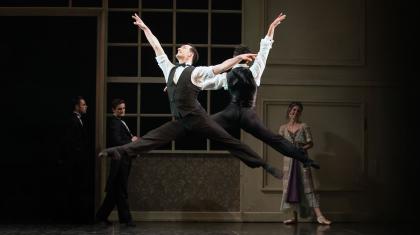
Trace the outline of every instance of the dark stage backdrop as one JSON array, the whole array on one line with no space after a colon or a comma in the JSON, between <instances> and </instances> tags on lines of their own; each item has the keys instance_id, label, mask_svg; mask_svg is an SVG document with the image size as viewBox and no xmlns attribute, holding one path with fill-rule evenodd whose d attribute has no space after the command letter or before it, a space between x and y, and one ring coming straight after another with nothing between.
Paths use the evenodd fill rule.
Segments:
<instances>
[{"instance_id":1,"label":"dark stage backdrop","mask_svg":"<svg viewBox=\"0 0 420 235\"><path fill-rule=\"evenodd\" d=\"M78 94L84 96L88 105L88 113L85 118L88 129L91 163L88 167L92 173L92 178L86 179L93 184L94 160L95 96L97 33L97 17L60 17L34 16L30 17L2 16L0 20L0 74L1 84L0 88L1 100L1 142L0 185L1 189L0 198L0 222L17 222L58 221L66 215L67 197L63 165L60 159L62 155L62 140L64 124L71 114L70 99ZM93 213L93 192L89 213Z\"/></svg>"}]
</instances>

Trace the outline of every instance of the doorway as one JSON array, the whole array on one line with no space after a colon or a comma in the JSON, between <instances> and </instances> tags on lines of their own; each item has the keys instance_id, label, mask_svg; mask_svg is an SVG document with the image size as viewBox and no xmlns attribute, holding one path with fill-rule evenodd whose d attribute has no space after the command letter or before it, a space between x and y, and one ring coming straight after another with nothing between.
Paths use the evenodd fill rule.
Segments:
<instances>
[{"instance_id":1,"label":"doorway","mask_svg":"<svg viewBox=\"0 0 420 235\"><path fill-rule=\"evenodd\" d=\"M66 121L72 113L71 98L80 95L84 97L88 105L87 114L84 118L87 129L89 145L89 162L86 166L92 174L87 180L92 184L92 192L89 192L89 208L84 208L93 220L94 206L94 170L96 106L97 16L0 16L0 26L2 30L0 41L0 76L1 82L0 91L3 111L1 117L2 128L1 135L2 162L0 166L0 174L2 189L1 201L2 205L1 222L26 222L59 221L65 218L67 211L68 190L66 186L62 160L63 134Z\"/></svg>"}]
</instances>

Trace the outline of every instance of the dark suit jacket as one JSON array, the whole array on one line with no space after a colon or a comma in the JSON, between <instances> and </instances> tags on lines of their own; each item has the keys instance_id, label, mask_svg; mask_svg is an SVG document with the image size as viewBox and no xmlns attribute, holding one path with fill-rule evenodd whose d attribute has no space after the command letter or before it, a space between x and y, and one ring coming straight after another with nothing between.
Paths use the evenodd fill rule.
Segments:
<instances>
[{"instance_id":1,"label":"dark suit jacket","mask_svg":"<svg viewBox=\"0 0 420 235\"><path fill-rule=\"evenodd\" d=\"M121 160L111 160L111 164L110 169L106 190L107 191L111 190L116 187L122 187L126 196L127 194L126 190L128 182L128 177L130 172L131 164L131 158L126 155L122 155ZM108 138L109 136L108 143L109 147L120 146L131 142L132 135L131 134L124 125L121 120L114 116L112 116L109 121L109 131Z\"/></svg>"},{"instance_id":2,"label":"dark suit jacket","mask_svg":"<svg viewBox=\"0 0 420 235\"><path fill-rule=\"evenodd\" d=\"M78 208L86 208L84 202L88 200L93 193L92 189L93 185L93 156L89 156L89 150L88 133L86 129L86 123L81 124L76 114L72 113L66 124L62 147L65 151L62 156L63 170L65 174L65 178L67 182L66 187L72 201L71 207ZM84 201L82 202L82 197Z\"/></svg>"},{"instance_id":3,"label":"dark suit jacket","mask_svg":"<svg viewBox=\"0 0 420 235\"><path fill-rule=\"evenodd\" d=\"M114 116L112 116L109 121L109 147L120 146L131 142L131 134L124 125L121 120Z\"/></svg>"},{"instance_id":4,"label":"dark suit jacket","mask_svg":"<svg viewBox=\"0 0 420 235\"><path fill-rule=\"evenodd\" d=\"M68 197L68 204L67 206L68 214L74 221L81 222L91 221L94 204L94 169L93 165L95 157L90 152L92 147L90 145L87 124L87 122L81 123L76 114L72 113L69 119L67 120L65 129L63 146L65 150L63 165L67 182L65 190L66 194L65 197Z\"/></svg>"},{"instance_id":5,"label":"dark suit jacket","mask_svg":"<svg viewBox=\"0 0 420 235\"><path fill-rule=\"evenodd\" d=\"M65 161L72 166L79 164L83 164L83 162L87 161L88 155L88 141L86 128L80 122L76 114L74 112L69 119L66 125L65 137L64 138L64 143L66 151Z\"/></svg>"}]
</instances>

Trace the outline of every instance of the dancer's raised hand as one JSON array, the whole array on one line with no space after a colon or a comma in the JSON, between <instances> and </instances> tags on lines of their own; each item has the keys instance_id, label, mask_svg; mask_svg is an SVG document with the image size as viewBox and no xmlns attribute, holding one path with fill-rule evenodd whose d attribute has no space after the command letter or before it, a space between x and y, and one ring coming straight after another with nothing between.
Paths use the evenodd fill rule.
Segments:
<instances>
[{"instance_id":1,"label":"dancer's raised hand","mask_svg":"<svg viewBox=\"0 0 420 235\"><path fill-rule=\"evenodd\" d=\"M277 17L270 25L268 30L267 35L270 39L273 39L275 29L280 23L286 19L286 15L285 15L282 13L280 13Z\"/></svg>"},{"instance_id":2,"label":"dancer's raised hand","mask_svg":"<svg viewBox=\"0 0 420 235\"><path fill-rule=\"evenodd\" d=\"M145 23L141 20L139 16L136 13L131 17L136 21L132 23L136 25L141 29L143 30L147 29L147 27Z\"/></svg>"}]
</instances>

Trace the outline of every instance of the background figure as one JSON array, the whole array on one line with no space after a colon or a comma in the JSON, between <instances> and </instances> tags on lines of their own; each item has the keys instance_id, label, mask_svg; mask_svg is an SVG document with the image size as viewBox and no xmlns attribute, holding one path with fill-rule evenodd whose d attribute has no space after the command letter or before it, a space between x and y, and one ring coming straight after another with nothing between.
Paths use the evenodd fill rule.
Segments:
<instances>
[{"instance_id":1,"label":"background figure","mask_svg":"<svg viewBox=\"0 0 420 235\"><path fill-rule=\"evenodd\" d=\"M318 195L315 194L311 168L303 168L301 163L300 163L294 159L284 158L284 162L283 171L284 175L283 180L283 194L280 209L284 211L289 209L293 211L294 217L291 219L283 221L287 224L292 224L297 222L297 212L299 211L301 217L306 218L311 214L311 208L314 212L318 223L327 225L331 223L331 221L327 220L322 214L319 207L319 200ZM288 123L281 125L278 133L283 136L297 146L301 147L306 151L314 146L309 126L305 123L300 123L300 117L303 110L303 105L299 102L293 102L288 106L287 115Z\"/></svg>"},{"instance_id":2,"label":"background figure","mask_svg":"<svg viewBox=\"0 0 420 235\"><path fill-rule=\"evenodd\" d=\"M77 95L72 101L73 112L67 124L64 139L65 140L64 144L66 150L64 162L66 170L69 202L69 212L70 220L75 223L91 223L93 219L93 185L91 181L93 172L90 171L92 162L89 158L88 138L86 124L82 117L87 111L87 104L83 97Z\"/></svg>"},{"instance_id":3,"label":"background figure","mask_svg":"<svg viewBox=\"0 0 420 235\"><path fill-rule=\"evenodd\" d=\"M261 77L265 67L269 52L272 46L275 28L287 17L281 13L270 25L266 37L260 41L260 49L254 62L250 68L245 61L234 66L231 72L217 75L224 82L219 84L226 84L225 89L227 88L231 96L231 103L222 111L211 116L213 120L226 129L241 128L269 145L276 150L284 155L298 160L306 166L313 166L319 168L319 166L306 156L306 151L297 147L281 136L266 128L259 118L255 110L255 104L257 92L257 88L260 84ZM235 49L233 56L246 53L251 53L250 49L242 46Z\"/></svg>"},{"instance_id":4,"label":"background figure","mask_svg":"<svg viewBox=\"0 0 420 235\"><path fill-rule=\"evenodd\" d=\"M112 225L108 218L114 207L117 206L119 219L120 223L124 223L128 226L134 227L135 225L132 220L131 214L129 210L128 197L128 180L133 158L126 155L122 155L121 159L111 159L110 166L110 170L105 191L107 192L106 196L102 204L97 213L96 218L107 225ZM111 147L123 145L137 140L139 138L133 135L126 124L122 119L125 115L126 106L125 105L125 101L121 99L114 99L112 102L112 107L113 115L109 121L109 146Z\"/></svg>"}]
</instances>

